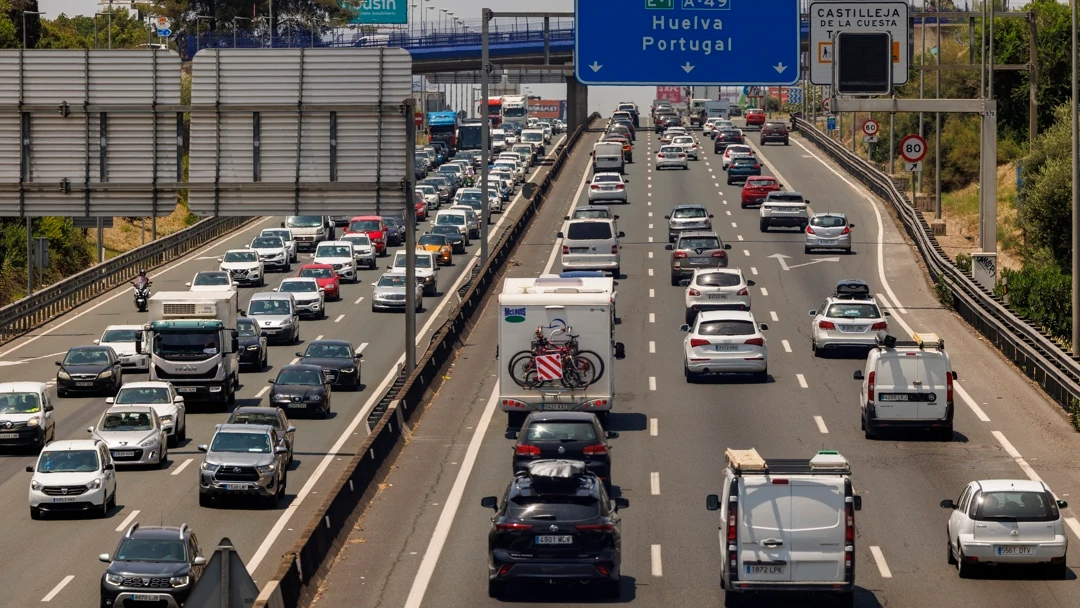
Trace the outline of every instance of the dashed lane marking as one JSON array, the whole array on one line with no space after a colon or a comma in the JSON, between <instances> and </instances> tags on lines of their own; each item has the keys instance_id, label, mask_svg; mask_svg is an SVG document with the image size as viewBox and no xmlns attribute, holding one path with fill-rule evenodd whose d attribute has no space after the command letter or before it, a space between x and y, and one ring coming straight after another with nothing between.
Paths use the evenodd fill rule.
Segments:
<instances>
[{"instance_id":1,"label":"dashed lane marking","mask_svg":"<svg viewBox=\"0 0 1080 608\"><path fill-rule=\"evenodd\" d=\"M67 575L45 596L42 598L41 602L50 602L58 594L74 579L74 575Z\"/></svg>"},{"instance_id":2,"label":"dashed lane marking","mask_svg":"<svg viewBox=\"0 0 1080 608\"><path fill-rule=\"evenodd\" d=\"M659 472L650 472L650 494L656 496L660 495L660 485Z\"/></svg>"},{"instance_id":3,"label":"dashed lane marking","mask_svg":"<svg viewBox=\"0 0 1080 608\"><path fill-rule=\"evenodd\" d=\"M650 354L655 354L655 341L649 341L648 345L648 349Z\"/></svg>"},{"instance_id":4,"label":"dashed lane marking","mask_svg":"<svg viewBox=\"0 0 1080 608\"><path fill-rule=\"evenodd\" d=\"M653 544L651 547L651 572L654 577L662 577L663 573L661 553L661 545L657 544Z\"/></svg>"},{"instance_id":5,"label":"dashed lane marking","mask_svg":"<svg viewBox=\"0 0 1080 608\"><path fill-rule=\"evenodd\" d=\"M778 316L776 312L777 311L770 311L770 316L772 321L774 322L778 322Z\"/></svg>"},{"instance_id":6,"label":"dashed lane marking","mask_svg":"<svg viewBox=\"0 0 1080 608\"><path fill-rule=\"evenodd\" d=\"M346 314L341 314L333 321L336 323L338 323L344 319L345 315Z\"/></svg>"},{"instance_id":7,"label":"dashed lane marking","mask_svg":"<svg viewBox=\"0 0 1080 608\"><path fill-rule=\"evenodd\" d=\"M781 341L783 347L786 353L791 353L792 351L790 344L788 340L785 339Z\"/></svg>"},{"instance_id":8,"label":"dashed lane marking","mask_svg":"<svg viewBox=\"0 0 1080 608\"><path fill-rule=\"evenodd\" d=\"M828 434L829 432L822 417L823 416L814 416L814 419L819 431L823 434Z\"/></svg>"},{"instance_id":9,"label":"dashed lane marking","mask_svg":"<svg viewBox=\"0 0 1080 608\"><path fill-rule=\"evenodd\" d=\"M808 385L806 380L803 374L796 374L798 382L801 388L808 388Z\"/></svg>"},{"instance_id":10,"label":"dashed lane marking","mask_svg":"<svg viewBox=\"0 0 1080 608\"><path fill-rule=\"evenodd\" d=\"M652 391L656 391L656 380L655 376L650 376L649 379L649 390Z\"/></svg>"},{"instance_id":11,"label":"dashed lane marking","mask_svg":"<svg viewBox=\"0 0 1080 608\"><path fill-rule=\"evenodd\" d=\"M892 574L887 564L884 556L879 546L871 546L870 550L882 578L892 578Z\"/></svg>"},{"instance_id":12,"label":"dashed lane marking","mask_svg":"<svg viewBox=\"0 0 1080 608\"><path fill-rule=\"evenodd\" d=\"M768 292L767 288L763 287L761 289L761 295L764 296L768 296Z\"/></svg>"},{"instance_id":13,"label":"dashed lane marking","mask_svg":"<svg viewBox=\"0 0 1080 608\"><path fill-rule=\"evenodd\" d=\"M194 458L188 458L177 467L171 474L172 476L176 476L182 473L183 470L193 462Z\"/></svg>"},{"instance_id":14,"label":"dashed lane marking","mask_svg":"<svg viewBox=\"0 0 1080 608\"><path fill-rule=\"evenodd\" d=\"M658 436L658 418L649 418L649 432L650 436Z\"/></svg>"},{"instance_id":15,"label":"dashed lane marking","mask_svg":"<svg viewBox=\"0 0 1080 608\"><path fill-rule=\"evenodd\" d=\"M115 528L115 532L123 532L135 519L141 511L139 510L134 510Z\"/></svg>"}]
</instances>

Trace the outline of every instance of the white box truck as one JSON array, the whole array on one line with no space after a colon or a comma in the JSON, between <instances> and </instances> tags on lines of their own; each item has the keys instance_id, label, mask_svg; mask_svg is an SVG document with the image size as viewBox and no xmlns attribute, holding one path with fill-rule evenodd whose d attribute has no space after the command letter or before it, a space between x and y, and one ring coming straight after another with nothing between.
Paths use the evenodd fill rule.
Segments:
<instances>
[{"instance_id":1,"label":"white box truck","mask_svg":"<svg viewBox=\"0 0 1080 608\"><path fill-rule=\"evenodd\" d=\"M178 393L184 396L186 402L204 401L225 404L234 402L236 390L239 384L239 367L237 325L238 306L237 291L213 292L160 292L152 295L149 301L149 323L144 327L148 343L137 342L137 351L150 353L150 379L171 382Z\"/></svg>"},{"instance_id":2,"label":"white box truck","mask_svg":"<svg viewBox=\"0 0 1080 608\"><path fill-rule=\"evenodd\" d=\"M518 426L529 411L582 411L595 413L603 420L612 408L615 391L614 360L624 358L624 346L614 340L616 285L611 277L570 277L506 278L499 299L499 341L497 353L500 384L500 407L508 415L510 426Z\"/></svg>"}]
</instances>

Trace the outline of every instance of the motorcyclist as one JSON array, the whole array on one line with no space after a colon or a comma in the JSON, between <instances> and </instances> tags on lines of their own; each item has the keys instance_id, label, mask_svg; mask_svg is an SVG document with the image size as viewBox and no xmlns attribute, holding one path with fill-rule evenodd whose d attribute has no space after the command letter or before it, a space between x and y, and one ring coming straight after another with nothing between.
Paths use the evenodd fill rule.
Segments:
<instances>
[{"instance_id":1,"label":"motorcyclist","mask_svg":"<svg viewBox=\"0 0 1080 608\"><path fill-rule=\"evenodd\" d=\"M136 289L143 289L150 284L149 280L144 269L140 269L138 276L132 281L132 283Z\"/></svg>"}]
</instances>

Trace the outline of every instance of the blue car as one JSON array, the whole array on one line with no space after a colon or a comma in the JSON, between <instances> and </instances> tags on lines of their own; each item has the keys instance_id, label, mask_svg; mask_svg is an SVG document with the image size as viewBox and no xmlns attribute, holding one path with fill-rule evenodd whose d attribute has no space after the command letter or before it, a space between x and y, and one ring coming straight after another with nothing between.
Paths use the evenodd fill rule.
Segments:
<instances>
[{"instance_id":1,"label":"blue car","mask_svg":"<svg viewBox=\"0 0 1080 608\"><path fill-rule=\"evenodd\" d=\"M746 182L749 176L761 176L761 170L759 161L755 157L749 156L738 156L732 159L727 171L727 184L730 185L737 182Z\"/></svg>"}]
</instances>

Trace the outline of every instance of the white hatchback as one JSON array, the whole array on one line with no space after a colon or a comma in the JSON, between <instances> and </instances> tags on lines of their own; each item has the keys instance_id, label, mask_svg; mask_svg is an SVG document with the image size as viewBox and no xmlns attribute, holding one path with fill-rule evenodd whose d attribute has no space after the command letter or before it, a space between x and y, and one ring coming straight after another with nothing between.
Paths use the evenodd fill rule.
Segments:
<instances>
[{"instance_id":1,"label":"white hatchback","mask_svg":"<svg viewBox=\"0 0 1080 608\"><path fill-rule=\"evenodd\" d=\"M812 318L811 327L812 351L816 357L828 351L850 349L865 349L874 347L878 344L879 332L888 332L887 311L882 311L874 299L856 300L831 296L824 301L820 309L808 311Z\"/></svg>"},{"instance_id":2,"label":"white hatchback","mask_svg":"<svg viewBox=\"0 0 1080 608\"><path fill-rule=\"evenodd\" d=\"M760 383L768 380L767 342L762 332L769 328L765 323L758 325L750 311L707 311L699 313L693 325L682 325L681 330L687 334L684 340L684 372L687 382L694 382L698 377L708 374L749 373Z\"/></svg>"},{"instance_id":3,"label":"white hatchback","mask_svg":"<svg viewBox=\"0 0 1080 608\"><path fill-rule=\"evenodd\" d=\"M732 158L739 155L753 155L752 149L748 145L734 144L726 147L722 157L722 167L725 171L729 168Z\"/></svg>"},{"instance_id":4,"label":"white hatchback","mask_svg":"<svg viewBox=\"0 0 1080 608\"><path fill-rule=\"evenodd\" d=\"M672 144L682 146L688 157L696 161L699 160L699 147L692 136L679 136L672 139Z\"/></svg>"},{"instance_id":5,"label":"white hatchback","mask_svg":"<svg viewBox=\"0 0 1080 608\"><path fill-rule=\"evenodd\" d=\"M751 296L748 288L755 285L754 280L746 280L740 268L704 268L695 270L691 278L681 282L686 288L684 296L686 311L686 323L691 325L699 312L710 310L740 310L749 311L751 307Z\"/></svg>"}]
</instances>

